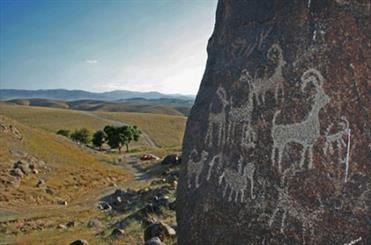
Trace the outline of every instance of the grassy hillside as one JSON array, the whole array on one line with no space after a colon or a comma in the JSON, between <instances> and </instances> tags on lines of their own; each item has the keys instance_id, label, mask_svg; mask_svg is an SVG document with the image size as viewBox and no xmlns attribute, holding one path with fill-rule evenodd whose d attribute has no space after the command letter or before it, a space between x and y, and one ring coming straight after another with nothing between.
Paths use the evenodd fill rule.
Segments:
<instances>
[{"instance_id":1,"label":"grassy hillside","mask_svg":"<svg viewBox=\"0 0 371 245\"><path fill-rule=\"evenodd\" d=\"M0 177L4 184L10 178L9 171L16 160L23 159L23 153L33 157L45 163L45 167L40 167L37 174L31 174L22 178L18 189L5 185L1 185L0 207L18 206L27 205L54 204L57 198L61 198L70 202L91 191L109 185L109 179L115 179L120 182L128 179L128 176L122 169L115 167L111 164L102 164L98 161L103 160L103 155L95 154L74 144L67 139L44 131L29 127L0 115L0 122L2 130L0 130ZM54 194L45 193L42 189L36 187L38 179L43 179L50 188L54 190ZM17 130L21 136L21 140L7 130L3 128L11 128Z\"/></svg>"},{"instance_id":2,"label":"grassy hillside","mask_svg":"<svg viewBox=\"0 0 371 245\"><path fill-rule=\"evenodd\" d=\"M29 126L42 129L51 132L55 132L62 128L73 130L78 128L85 127L94 130L100 129L109 124L115 124L124 123L137 125L160 147L180 147L182 140L185 126L186 118L182 116L174 116L159 114L144 113L112 112L86 112L80 111L59 109L55 108L33 107L27 106L11 105L4 103L0 103L0 113L19 122ZM144 147L148 145L143 137L139 144Z\"/></svg>"},{"instance_id":3,"label":"grassy hillside","mask_svg":"<svg viewBox=\"0 0 371 245\"><path fill-rule=\"evenodd\" d=\"M158 114L140 113L119 113L97 112L96 114L103 118L121 121L137 125L143 130L154 140L156 144L166 147L173 147L180 146L182 142L185 128L186 118L182 116L171 116Z\"/></svg>"}]
</instances>

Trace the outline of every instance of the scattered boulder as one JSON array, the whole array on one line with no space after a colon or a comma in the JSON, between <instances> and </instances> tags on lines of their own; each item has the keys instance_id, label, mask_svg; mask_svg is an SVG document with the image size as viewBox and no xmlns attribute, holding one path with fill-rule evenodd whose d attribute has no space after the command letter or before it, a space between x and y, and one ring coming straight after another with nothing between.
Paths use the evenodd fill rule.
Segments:
<instances>
[{"instance_id":1,"label":"scattered boulder","mask_svg":"<svg viewBox=\"0 0 371 245\"><path fill-rule=\"evenodd\" d=\"M45 187L45 181L43 179L39 179L36 185L36 187L40 188Z\"/></svg>"},{"instance_id":2,"label":"scattered boulder","mask_svg":"<svg viewBox=\"0 0 371 245\"><path fill-rule=\"evenodd\" d=\"M46 187L44 191L49 194L52 195L54 195L55 192L53 188L49 187Z\"/></svg>"},{"instance_id":3,"label":"scattered boulder","mask_svg":"<svg viewBox=\"0 0 371 245\"><path fill-rule=\"evenodd\" d=\"M166 238L172 237L176 235L176 231L173 228L166 224L162 222L156 222L158 223L153 223L151 224L145 229L144 234L144 241L147 241L154 237L157 237L161 239L162 240Z\"/></svg>"},{"instance_id":4,"label":"scattered boulder","mask_svg":"<svg viewBox=\"0 0 371 245\"><path fill-rule=\"evenodd\" d=\"M87 226L89 228L98 228L102 227L102 223L97 219L92 219L88 221Z\"/></svg>"},{"instance_id":5,"label":"scattered boulder","mask_svg":"<svg viewBox=\"0 0 371 245\"><path fill-rule=\"evenodd\" d=\"M116 239L121 237L125 235L125 231L123 229L115 228L111 233L111 237L116 238Z\"/></svg>"},{"instance_id":6,"label":"scattered boulder","mask_svg":"<svg viewBox=\"0 0 371 245\"><path fill-rule=\"evenodd\" d=\"M144 245L165 245L164 242L163 244L159 237L152 237L152 238L146 241L145 241Z\"/></svg>"},{"instance_id":7,"label":"scattered boulder","mask_svg":"<svg viewBox=\"0 0 371 245\"><path fill-rule=\"evenodd\" d=\"M162 160L161 164L166 165L175 165L180 163L180 158L175 154L169 154L171 155L168 155Z\"/></svg>"},{"instance_id":8,"label":"scattered boulder","mask_svg":"<svg viewBox=\"0 0 371 245\"><path fill-rule=\"evenodd\" d=\"M152 154L143 154L140 158L140 160L144 161L153 160L159 160L160 158Z\"/></svg>"},{"instance_id":9,"label":"scattered boulder","mask_svg":"<svg viewBox=\"0 0 371 245\"><path fill-rule=\"evenodd\" d=\"M75 221L70 221L65 225L69 228L74 227L77 225L77 222Z\"/></svg>"},{"instance_id":10,"label":"scattered boulder","mask_svg":"<svg viewBox=\"0 0 371 245\"><path fill-rule=\"evenodd\" d=\"M59 229L67 229L67 226L63 224L60 224L56 227Z\"/></svg>"},{"instance_id":11,"label":"scattered boulder","mask_svg":"<svg viewBox=\"0 0 371 245\"><path fill-rule=\"evenodd\" d=\"M10 175L15 176L21 178L25 177L24 176L24 174L22 170L18 168L14 168L10 170Z\"/></svg>"},{"instance_id":12,"label":"scattered boulder","mask_svg":"<svg viewBox=\"0 0 371 245\"><path fill-rule=\"evenodd\" d=\"M98 205L98 209L106 211L108 211L112 210L112 209L111 205L106 202L100 202Z\"/></svg>"},{"instance_id":13,"label":"scattered boulder","mask_svg":"<svg viewBox=\"0 0 371 245\"><path fill-rule=\"evenodd\" d=\"M68 204L68 202L66 200L59 198L56 200L56 202L58 205L62 205L67 206Z\"/></svg>"},{"instance_id":14,"label":"scattered boulder","mask_svg":"<svg viewBox=\"0 0 371 245\"><path fill-rule=\"evenodd\" d=\"M85 240L77 240L71 243L69 244L72 245L89 245L89 243Z\"/></svg>"}]
</instances>

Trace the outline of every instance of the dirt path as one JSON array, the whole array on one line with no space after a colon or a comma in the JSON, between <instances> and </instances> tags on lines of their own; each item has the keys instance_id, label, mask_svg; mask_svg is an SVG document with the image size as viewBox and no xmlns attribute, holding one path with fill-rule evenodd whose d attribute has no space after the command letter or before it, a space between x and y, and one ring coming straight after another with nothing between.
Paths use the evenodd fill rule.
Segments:
<instances>
[{"instance_id":1,"label":"dirt path","mask_svg":"<svg viewBox=\"0 0 371 245\"><path fill-rule=\"evenodd\" d=\"M97 119L106 121L106 122L111 124L115 126L122 126L124 123L124 125L128 125L126 122L118 120L114 120L103 117L93 112L85 111L81 111L84 113ZM159 147L149 136L148 134L142 131L142 135L145 142L151 147Z\"/></svg>"}]
</instances>

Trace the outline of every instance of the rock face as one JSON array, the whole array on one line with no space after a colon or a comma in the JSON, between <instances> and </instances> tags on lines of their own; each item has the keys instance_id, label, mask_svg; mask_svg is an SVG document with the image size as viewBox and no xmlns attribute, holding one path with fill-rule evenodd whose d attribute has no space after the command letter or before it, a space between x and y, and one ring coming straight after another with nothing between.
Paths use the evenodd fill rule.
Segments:
<instances>
[{"instance_id":1,"label":"rock face","mask_svg":"<svg viewBox=\"0 0 371 245\"><path fill-rule=\"evenodd\" d=\"M227 0L218 2L215 29L208 45L209 58L201 86L187 124L183 147L182 162L177 197L178 244L371 244L371 163L370 144L371 140L370 117L371 93L370 89L371 73L371 3L367 0L310 0L306 1L266 0L234 1Z\"/></svg>"}]
</instances>

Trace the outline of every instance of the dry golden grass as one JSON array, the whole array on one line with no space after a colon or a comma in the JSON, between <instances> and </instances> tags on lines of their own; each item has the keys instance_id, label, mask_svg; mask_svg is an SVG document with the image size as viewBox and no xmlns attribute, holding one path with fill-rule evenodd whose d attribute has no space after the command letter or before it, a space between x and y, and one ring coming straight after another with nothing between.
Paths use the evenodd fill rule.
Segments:
<instances>
[{"instance_id":1,"label":"dry golden grass","mask_svg":"<svg viewBox=\"0 0 371 245\"><path fill-rule=\"evenodd\" d=\"M5 103L0 103L0 113L19 122L29 126L42 129L51 132L55 132L62 128L72 130L84 127L93 130L101 129L106 125L120 122L138 126L154 141L156 145L162 148L169 148L180 147L182 143L186 121L186 117L180 116L175 116L159 114L126 112L88 112L54 108L35 107L31 106L10 105ZM148 145L142 137L141 141L134 147L148 147Z\"/></svg>"},{"instance_id":2,"label":"dry golden grass","mask_svg":"<svg viewBox=\"0 0 371 245\"><path fill-rule=\"evenodd\" d=\"M177 147L181 146L183 138L186 121L186 117L180 116L172 116L159 114L143 113L126 113L104 112L97 112L96 114L103 118L125 122L131 124L138 125L144 132L148 134L153 141L158 145L162 147Z\"/></svg>"}]
</instances>

